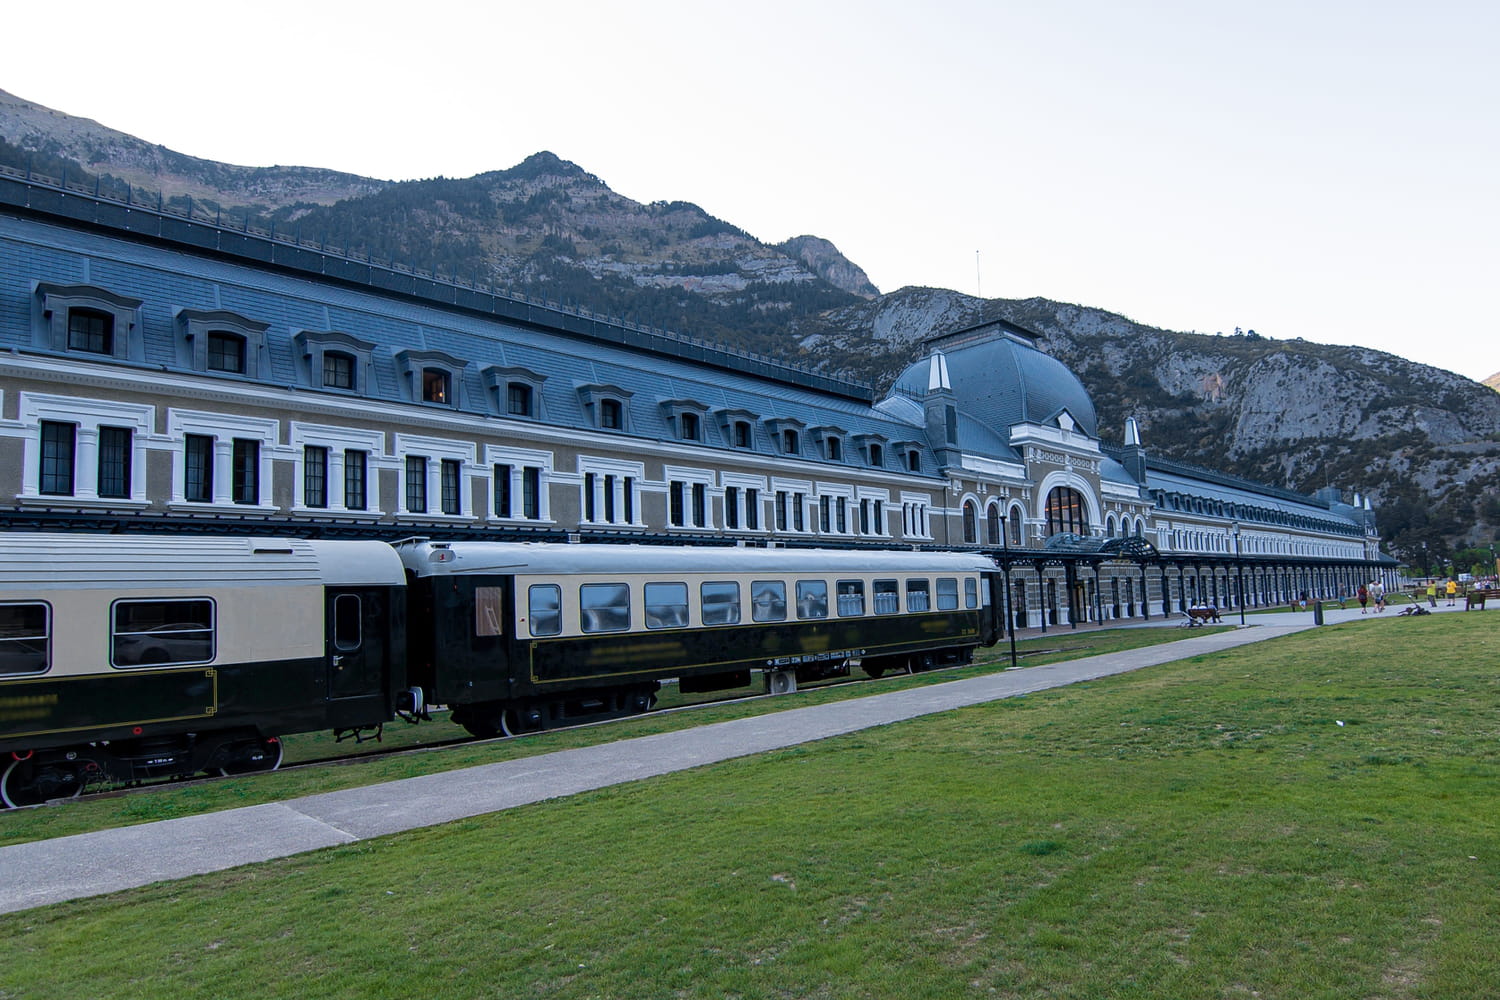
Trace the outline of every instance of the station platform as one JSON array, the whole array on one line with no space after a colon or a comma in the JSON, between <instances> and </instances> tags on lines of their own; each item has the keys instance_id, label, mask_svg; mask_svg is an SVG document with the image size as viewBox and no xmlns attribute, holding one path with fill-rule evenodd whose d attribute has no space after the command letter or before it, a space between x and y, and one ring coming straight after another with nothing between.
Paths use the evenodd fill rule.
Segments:
<instances>
[{"instance_id":1,"label":"station platform","mask_svg":"<svg viewBox=\"0 0 1500 1000\"><path fill-rule=\"evenodd\" d=\"M1183 629L1181 641L863 697L660 734L295 799L0 848L0 912L10 912L236 867L451 821L823 739L922 716L1113 675L1315 628L1310 612L1250 615L1248 627L1217 631ZM1179 616L1151 621L1105 623L1106 627L1176 627L1184 620ZM1356 609L1324 611L1327 624L1361 617ZM1064 626L1047 632L1060 637L1087 633ZM1224 624L1238 625L1238 616L1225 614ZM1040 636L1040 630L1027 630L1020 637Z\"/></svg>"}]
</instances>

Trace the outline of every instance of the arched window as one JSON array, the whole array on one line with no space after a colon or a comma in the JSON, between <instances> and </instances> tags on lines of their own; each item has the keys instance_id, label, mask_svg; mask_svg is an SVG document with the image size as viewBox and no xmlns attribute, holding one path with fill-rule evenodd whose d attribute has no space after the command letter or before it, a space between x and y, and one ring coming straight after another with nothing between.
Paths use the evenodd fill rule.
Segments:
<instances>
[{"instance_id":1,"label":"arched window","mask_svg":"<svg viewBox=\"0 0 1500 1000\"><path fill-rule=\"evenodd\" d=\"M1047 498L1045 510L1046 522L1046 534L1049 536L1060 533L1072 533L1082 535L1088 534L1088 525L1085 506L1082 495L1076 490L1066 487L1057 487L1050 492Z\"/></svg>"},{"instance_id":2,"label":"arched window","mask_svg":"<svg viewBox=\"0 0 1500 1000\"><path fill-rule=\"evenodd\" d=\"M986 543L992 545L998 545L1002 543L1003 525L999 505L993 503L988 506L986 513Z\"/></svg>"},{"instance_id":3,"label":"arched window","mask_svg":"<svg viewBox=\"0 0 1500 1000\"><path fill-rule=\"evenodd\" d=\"M971 501L965 501L963 508L963 537L965 543L977 543L977 506Z\"/></svg>"},{"instance_id":4,"label":"arched window","mask_svg":"<svg viewBox=\"0 0 1500 1000\"><path fill-rule=\"evenodd\" d=\"M1018 547L1022 545L1022 515L1020 507L1012 507L1009 516L1009 544Z\"/></svg>"}]
</instances>

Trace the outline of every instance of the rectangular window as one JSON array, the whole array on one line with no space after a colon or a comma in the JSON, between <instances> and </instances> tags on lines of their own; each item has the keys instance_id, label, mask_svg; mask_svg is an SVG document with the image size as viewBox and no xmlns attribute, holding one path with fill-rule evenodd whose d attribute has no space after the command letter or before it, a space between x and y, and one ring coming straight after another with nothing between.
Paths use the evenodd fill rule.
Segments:
<instances>
[{"instance_id":1,"label":"rectangular window","mask_svg":"<svg viewBox=\"0 0 1500 1000\"><path fill-rule=\"evenodd\" d=\"M673 628L684 627L689 623L688 592L686 583L668 582L664 583L647 583L644 590L645 606L645 624L648 629Z\"/></svg>"},{"instance_id":2,"label":"rectangular window","mask_svg":"<svg viewBox=\"0 0 1500 1000\"><path fill-rule=\"evenodd\" d=\"M215 623L213 602L206 599L185 600L122 600L115 603L112 610L111 663L117 667L154 666L211 662L214 658Z\"/></svg>"},{"instance_id":3,"label":"rectangular window","mask_svg":"<svg viewBox=\"0 0 1500 1000\"><path fill-rule=\"evenodd\" d=\"M958 582L956 578L938 578L937 583L937 610L957 610L959 605L958 592Z\"/></svg>"},{"instance_id":4,"label":"rectangular window","mask_svg":"<svg viewBox=\"0 0 1500 1000\"><path fill-rule=\"evenodd\" d=\"M747 529L758 530L759 508L758 490L754 488L747 488L745 492L745 509L744 524Z\"/></svg>"},{"instance_id":5,"label":"rectangular window","mask_svg":"<svg viewBox=\"0 0 1500 1000\"><path fill-rule=\"evenodd\" d=\"M474 590L475 614L475 635L483 637L503 635L502 621L503 617L502 588L491 586L476 586Z\"/></svg>"},{"instance_id":6,"label":"rectangular window","mask_svg":"<svg viewBox=\"0 0 1500 1000\"><path fill-rule=\"evenodd\" d=\"M838 533L843 534L848 533L848 503L847 498L841 497L837 497L835 504L836 521L835 528Z\"/></svg>"},{"instance_id":7,"label":"rectangular window","mask_svg":"<svg viewBox=\"0 0 1500 1000\"><path fill-rule=\"evenodd\" d=\"M344 507L350 510L365 510L367 506L366 476L368 455L366 451L349 449L344 451Z\"/></svg>"},{"instance_id":8,"label":"rectangular window","mask_svg":"<svg viewBox=\"0 0 1500 1000\"><path fill-rule=\"evenodd\" d=\"M806 499L804 493L798 492L792 495L792 504L793 530L800 533L806 531L805 514Z\"/></svg>"},{"instance_id":9,"label":"rectangular window","mask_svg":"<svg viewBox=\"0 0 1500 1000\"><path fill-rule=\"evenodd\" d=\"M616 506L615 495L615 476L607 473L604 478L603 494L604 506L604 520L611 524L615 523L615 510Z\"/></svg>"},{"instance_id":10,"label":"rectangular window","mask_svg":"<svg viewBox=\"0 0 1500 1000\"><path fill-rule=\"evenodd\" d=\"M799 619L819 619L828 617L827 585L825 581L798 581L796 585L797 603L797 615Z\"/></svg>"},{"instance_id":11,"label":"rectangular window","mask_svg":"<svg viewBox=\"0 0 1500 1000\"><path fill-rule=\"evenodd\" d=\"M0 604L0 676L11 676L46 672L50 664L50 633L49 606L43 603Z\"/></svg>"},{"instance_id":12,"label":"rectangular window","mask_svg":"<svg viewBox=\"0 0 1500 1000\"><path fill-rule=\"evenodd\" d=\"M132 494L132 482L133 432L130 428L112 427L99 427L98 475L98 494L101 498L128 499Z\"/></svg>"},{"instance_id":13,"label":"rectangular window","mask_svg":"<svg viewBox=\"0 0 1500 1000\"><path fill-rule=\"evenodd\" d=\"M931 610L930 597L930 585L927 579L908 579L906 583L907 605L907 612L912 613L925 612Z\"/></svg>"},{"instance_id":14,"label":"rectangular window","mask_svg":"<svg viewBox=\"0 0 1500 1000\"><path fill-rule=\"evenodd\" d=\"M40 425L41 449L39 492L44 495L71 496L74 491L74 468L76 433L76 424L51 421L42 421Z\"/></svg>"},{"instance_id":15,"label":"rectangular window","mask_svg":"<svg viewBox=\"0 0 1500 1000\"><path fill-rule=\"evenodd\" d=\"M355 360L353 356L339 352L327 352L323 355L322 378L324 386L338 389L351 390L355 388Z\"/></svg>"},{"instance_id":16,"label":"rectangular window","mask_svg":"<svg viewBox=\"0 0 1500 1000\"><path fill-rule=\"evenodd\" d=\"M449 404L451 397L451 375L447 370L432 368L424 368L422 374L422 401L444 404Z\"/></svg>"},{"instance_id":17,"label":"rectangular window","mask_svg":"<svg viewBox=\"0 0 1500 1000\"><path fill-rule=\"evenodd\" d=\"M596 503L594 493L594 485L596 477L594 473L585 473L583 486L584 496L584 519L587 523L596 521Z\"/></svg>"},{"instance_id":18,"label":"rectangular window","mask_svg":"<svg viewBox=\"0 0 1500 1000\"><path fill-rule=\"evenodd\" d=\"M635 524L634 503L634 477L624 477L624 514L623 523L630 524Z\"/></svg>"},{"instance_id":19,"label":"rectangular window","mask_svg":"<svg viewBox=\"0 0 1500 1000\"><path fill-rule=\"evenodd\" d=\"M863 581L837 581L836 590L837 613L841 617L863 616L865 612L865 590Z\"/></svg>"},{"instance_id":20,"label":"rectangular window","mask_svg":"<svg viewBox=\"0 0 1500 1000\"><path fill-rule=\"evenodd\" d=\"M556 635L561 632L561 619L560 586L552 584L531 585L528 592L529 633L534 636L545 636Z\"/></svg>"},{"instance_id":21,"label":"rectangular window","mask_svg":"<svg viewBox=\"0 0 1500 1000\"><path fill-rule=\"evenodd\" d=\"M304 446L303 467L304 474L303 491L303 501L305 506L311 508L326 508L328 504L328 450L325 446Z\"/></svg>"},{"instance_id":22,"label":"rectangular window","mask_svg":"<svg viewBox=\"0 0 1500 1000\"><path fill-rule=\"evenodd\" d=\"M705 626L736 624L741 620L740 584L730 581L724 582L703 582L700 587L702 622Z\"/></svg>"},{"instance_id":23,"label":"rectangular window","mask_svg":"<svg viewBox=\"0 0 1500 1000\"><path fill-rule=\"evenodd\" d=\"M724 489L724 517L725 527L729 529L737 529L740 525L738 505L739 499L739 487L729 486Z\"/></svg>"},{"instance_id":24,"label":"rectangular window","mask_svg":"<svg viewBox=\"0 0 1500 1000\"><path fill-rule=\"evenodd\" d=\"M774 511L775 515L775 526L777 531L786 531L788 524L788 494L784 491L777 491L775 495Z\"/></svg>"},{"instance_id":25,"label":"rectangular window","mask_svg":"<svg viewBox=\"0 0 1500 1000\"><path fill-rule=\"evenodd\" d=\"M440 466L441 509L444 514L457 515L461 513L461 462L457 460L443 459Z\"/></svg>"},{"instance_id":26,"label":"rectangular window","mask_svg":"<svg viewBox=\"0 0 1500 1000\"><path fill-rule=\"evenodd\" d=\"M70 309L68 315L68 349L103 354L113 354L113 337L114 317L106 313L82 309Z\"/></svg>"},{"instance_id":27,"label":"rectangular window","mask_svg":"<svg viewBox=\"0 0 1500 1000\"><path fill-rule=\"evenodd\" d=\"M238 504L259 504L259 441L244 439L233 439L232 476L232 501Z\"/></svg>"},{"instance_id":28,"label":"rectangular window","mask_svg":"<svg viewBox=\"0 0 1500 1000\"><path fill-rule=\"evenodd\" d=\"M831 509L831 498L827 496L821 496L819 499L819 531L826 533L830 532L831 528L830 507Z\"/></svg>"},{"instance_id":29,"label":"rectangular window","mask_svg":"<svg viewBox=\"0 0 1500 1000\"><path fill-rule=\"evenodd\" d=\"M685 526L685 484L678 481L672 481L669 488L669 524L678 527Z\"/></svg>"},{"instance_id":30,"label":"rectangular window","mask_svg":"<svg viewBox=\"0 0 1500 1000\"><path fill-rule=\"evenodd\" d=\"M708 523L706 485L701 483L693 483L691 492L693 525L697 527L705 527Z\"/></svg>"},{"instance_id":31,"label":"rectangular window","mask_svg":"<svg viewBox=\"0 0 1500 1000\"><path fill-rule=\"evenodd\" d=\"M584 584L579 587L581 628L586 633L624 631L630 628L629 586L625 584Z\"/></svg>"},{"instance_id":32,"label":"rectangular window","mask_svg":"<svg viewBox=\"0 0 1500 1000\"><path fill-rule=\"evenodd\" d=\"M194 502L213 502L214 442L214 438L206 435L187 434L185 438L185 464L184 499Z\"/></svg>"},{"instance_id":33,"label":"rectangular window","mask_svg":"<svg viewBox=\"0 0 1500 1000\"><path fill-rule=\"evenodd\" d=\"M405 465L406 511L413 513L425 513L427 509L427 459L422 456L406 456Z\"/></svg>"},{"instance_id":34,"label":"rectangular window","mask_svg":"<svg viewBox=\"0 0 1500 1000\"><path fill-rule=\"evenodd\" d=\"M974 578L964 578L965 608L971 610L976 609L980 606L978 598L978 581Z\"/></svg>"},{"instance_id":35,"label":"rectangular window","mask_svg":"<svg viewBox=\"0 0 1500 1000\"><path fill-rule=\"evenodd\" d=\"M243 374L246 370L246 343L245 338L232 334L217 332L208 333L206 360L208 369L214 371Z\"/></svg>"},{"instance_id":36,"label":"rectangular window","mask_svg":"<svg viewBox=\"0 0 1500 1000\"><path fill-rule=\"evenodd\" d=\"M512 466L507 464L495 464L493 469L494 511L496 517L508 518L512 516L511 482Z\"/></svg>"},{"instance_id":37,"label":"rectangular window","mask_svg":"<svg viewBox=\"0 0 1500 1000\"><path fill-rule=\"evenodd\" d=\"M874 611L878 615L899 613L900 609L898 583L895 579L874 581L873 592Z\"/></svg>"},{"instance_id":38,"label":"rectangular window","mask_svg":"<svg viewBox=\"0 0 1500 1000\"><path fill-rule=\"evenodd\" d=\"M539 503L541 490L540 485L541 468L528 466L522 469L522 505L521 516L530 519L540 519ZM627 506L629 502L628 483L627 479Z\"/></svg>"},{"instance_id":39,"label":"rectangular window","mask_svg":"<svg viewBox=\"0 0 1500 1000\"><path fill-rule=\"evenodd\" d=\"M786 619L787 599L785 583L779 581L754 581L751 586L752 619L757 622L781 621Z\"/></svg>"}]
</instances>

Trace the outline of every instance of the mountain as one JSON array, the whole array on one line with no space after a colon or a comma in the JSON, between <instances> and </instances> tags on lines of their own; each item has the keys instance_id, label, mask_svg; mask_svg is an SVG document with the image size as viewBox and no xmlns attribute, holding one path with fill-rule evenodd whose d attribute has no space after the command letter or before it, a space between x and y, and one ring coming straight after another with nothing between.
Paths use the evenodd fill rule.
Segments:
<instances>
[{"instance_id":1,"label":"mountain","mask_svg":"<svg viewBox=\"0 0 1500 1000\"><path fill-rule=\"evenodd\" d=\"M1041 334L1041 346L1075 370L1093 396L1106 437L1120 435L1128 415L1140 420L1144 443L1153 453L1308 492L1330 484L1360 491L1377 506L1382 533L1397 556L1446 553L1492 540L1500 523L1500 393L1462 377L1378 351L1263 338L1250 331L1215 337L1157 329L1098 308L1041 300L983 300L950 290L908 287L884 295L826 239L805 235L772 246L686 202L638 203L615 193L598 177L548 151L534 154L519 165L466 178L389 182L309 167L240 167L192 157L0 92L0 164L97 185L103 193L194 205L249 225L286 231L339 248L695 336L887 386L920 352L923 337L1000 317Z\"/></svg>"}]
</instances>

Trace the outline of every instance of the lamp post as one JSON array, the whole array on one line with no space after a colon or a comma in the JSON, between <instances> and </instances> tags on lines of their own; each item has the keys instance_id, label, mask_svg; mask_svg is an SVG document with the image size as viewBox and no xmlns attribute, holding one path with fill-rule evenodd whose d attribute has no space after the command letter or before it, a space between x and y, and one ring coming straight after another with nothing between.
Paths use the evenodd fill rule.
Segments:
<instances>
[{"instance_id":1,"label":"lamp post","mask_svg":"<svg viewBox=\"0 0 1500 1000\"><path fill-rule=\"evenodd\" d=\"M1245 626L1245 596L1243 566L1241 558L1241 524L1236 520L1232 525L1232 531L1235 543L1236 564L1238 580L1238 598L1240 621L1241 627Z\"/></svg>"}]
</instances>

